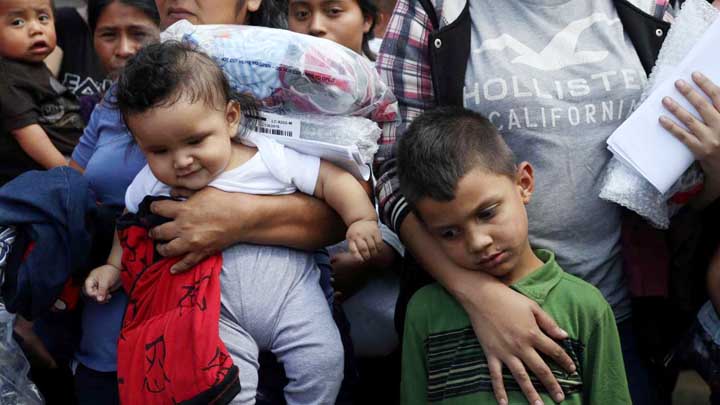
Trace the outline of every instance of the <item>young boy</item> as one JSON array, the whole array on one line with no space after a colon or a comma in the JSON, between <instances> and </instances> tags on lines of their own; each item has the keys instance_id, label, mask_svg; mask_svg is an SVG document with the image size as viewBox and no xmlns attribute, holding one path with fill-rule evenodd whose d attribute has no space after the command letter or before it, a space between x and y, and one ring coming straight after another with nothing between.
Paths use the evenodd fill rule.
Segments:
<instances>
[{"instance_id":1,"label":"young boy","mask_svg":"<svg viewBox=\"0 0 720 405\"><path fill-rule=\"evenodd\" d=\"M43 61L56 47L52 0L1 0L0 5L0 119L2 135L0 139L0 185L28 170L50 168L68 164L64 155L70 155L82 132L84 126L76 99L52 75Z\"/></svg>"},{"instance_id":2,"label":"young boy","mask_svg":"<svg viewBox=\"0 0 720 405\"><path fill-rule=\"evenodd\" d=\"M515 164L513 154L489 121L477 113L457 108L440 108L417 117L399 142L398 165L401 190L433 237L453 262L466 269L487 272L538 303L570 336L562 345L575 362L577 370L567 374L557 365L549 363L566 396L564 403L626 404L630 401L618 334L612 310L596 288L574 276L564 273L549 250L532 250L528 238L528 222L524 205L529 203L534 186L533 167L527 162ZM408 307L403 342L401 396L403 404L436 402L459 404L496 404L487 362L466 314L454 298L436 283L423 288L414 295ZM511 404L527 402L512 377L506 369L502 378ZM546 404L554 399L546 392L541 395ZM533 377L536 389L543 390L542 385Z\"/></svg>"}]
</instances>

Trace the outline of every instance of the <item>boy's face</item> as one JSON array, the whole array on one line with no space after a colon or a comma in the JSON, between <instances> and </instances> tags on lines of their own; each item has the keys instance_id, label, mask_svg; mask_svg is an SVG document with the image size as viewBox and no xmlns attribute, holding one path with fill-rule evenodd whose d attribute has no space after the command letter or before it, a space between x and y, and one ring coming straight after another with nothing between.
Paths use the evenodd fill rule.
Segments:
<instances>
[{"instance_id":1,"label":"boy's face","mask_svg":"<svg viewBox=\"0 0 720 405\"><path fill-rule=\"evenodd\" d=\"M424 198L417 202L416 209L428 230L440 244L443 250L454 263L466 269L483 271L509 282L514 282L518 271L534 270L533 261L534 255L529 245L527 215L524 205L529 202L534 186L532 168L526 161L519 165L515 179L502 175L493 174L481 168L474 168L462 177L457 184L453 200L445 202Z\"/></svg>"},{"instance_id":2,"label":"boy's face","mask_svg":"<svg viewBox=\"0 0 720 405\"><path fill-rule=\"evenodd\" d=\"M54 49L56 45L56 36L54 26L54 18L50 0L0 0L0 18L2 19L0 29L0 56L13 60L28 62L42 62Z\"/></svg>"},{"instance_id":3,"label":"boy's face","mask_svg":"<svg viewBox=\"0 0 720 405\"><path fill-rule=\"evenodd\" d=\"M289 0L288 29L292 31L315 36L331 40L351 49L358 53L362 53L362 42L364 33L368 32L372 23L371 18L363 15L357 0Z\"/></svg>"},{"instance_id":4,"label":"boy's face","mask_svg":"<svg viewBox=\"0 0 720 405\"><path fill-rule=\"evenodd\" d=\"M225 170L231 162L233 154L231 140L237 132L241 114L239 105L235 102L230 102L222 111L211 107L200 101L191 103L184 98L169 106L154 107L145 112L137 114L130 114L125 117L126 123L146 157L148 165L155 176L162 182L172 187L185 188L191 190L200 190Z\"/></svg>"}]
</instances>

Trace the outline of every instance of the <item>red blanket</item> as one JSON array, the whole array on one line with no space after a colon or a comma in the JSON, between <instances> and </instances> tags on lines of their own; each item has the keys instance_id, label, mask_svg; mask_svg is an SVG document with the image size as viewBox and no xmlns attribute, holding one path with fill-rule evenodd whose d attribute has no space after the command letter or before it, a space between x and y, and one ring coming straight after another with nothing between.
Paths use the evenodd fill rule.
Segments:
<instances>
[{"instance_id":1,"label":"red blanket","mask_svg":"<svg viewBox=\"0 0 720 405\"><path fill-rule=\"evenodd\" d=\"M149 222L134 215L126 215L118 221L118 231L123 249L121 279L129 298L118 345L118 378L121 404L223 404L229 402L240 390L238 371L219 336L220 286L219 276L223 259L220 254L208 258L184 274L172 275L169 270L178 258L164 259L156 253L154 242L148 236Z\"/></svg>"}]
</instances>

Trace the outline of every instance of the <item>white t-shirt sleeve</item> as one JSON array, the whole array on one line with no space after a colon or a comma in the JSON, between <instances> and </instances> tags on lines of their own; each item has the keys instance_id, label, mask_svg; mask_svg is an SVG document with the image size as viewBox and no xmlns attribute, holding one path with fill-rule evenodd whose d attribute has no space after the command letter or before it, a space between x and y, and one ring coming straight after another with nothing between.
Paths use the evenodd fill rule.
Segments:
<instances>
[{"instance_id":1,"label":"white t-shirt sleeve","mask_svg":"<svg viewBox=\"0 0 720 405\"><path fill-rule=\"evenodd\" d=\"M258 136L252 140L257 146L262 159L269 171L279 180L293 185L300 191L309 195L313 195L319 174L320 164L320 158L313 156L300 153L266 137Z\"/></svg>"},{"instance_id":2,"label":"white t-shirt sleeve","mask_svg":"<svg viewBox=\"0 0 720 405\"><path fill-rule=\"evenodd\" d=\"M291 175L291 182L302 192L313 196L319 175L320 165L320 158L313 156L300 153L292 149L285 148L285 154L287 165Z\"/></svg>"},{"instance_id":3,"label":"white t-shirt sleeve","mask_svg":"<svg viewBox=\"0 0 720 405\"><path fill-rule=\"evenodd\" d=\"M126 191L125 200L126 209L132 213L137 213L140 204L145 197L149 195L156 196L170 196L170 187L160 182L152 173L148 165L145 165L141 171L136 176Z\"/></svg>"}]
</instances>

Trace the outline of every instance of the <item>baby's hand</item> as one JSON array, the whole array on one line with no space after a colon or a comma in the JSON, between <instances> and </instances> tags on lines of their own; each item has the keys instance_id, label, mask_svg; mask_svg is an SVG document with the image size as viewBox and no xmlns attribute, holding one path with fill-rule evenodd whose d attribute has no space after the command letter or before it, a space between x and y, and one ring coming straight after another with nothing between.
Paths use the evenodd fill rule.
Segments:
<instances>
[{"instance_id":1,"label":"baby's hand","mask_svg":"<svg viewBox=\"0 0 720 405\"><path fill-rule=\"evenodd\" d=\"M94 269L85 280L84 291L86 295L94 299L99 303L106 303L110 301L111 297L110 291L115 290L120 281L120 270L114 266L107 264Z\"/></svg>"},{"instance_id":2,"label":"baby's hand","mask_svg":"<svg viewBox=\"0 0 720 405\"><path fill-rule=\"evenodd\" d=\"M359 260L366 261L378 254L379 248L382 240L378 225L376 220L361 220L353 223L349 226L346 235L348 242L350 252Z\"/></svg>"}]
</instances>

